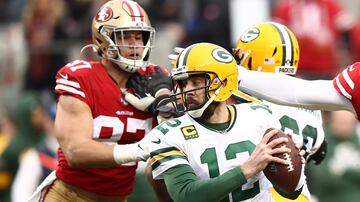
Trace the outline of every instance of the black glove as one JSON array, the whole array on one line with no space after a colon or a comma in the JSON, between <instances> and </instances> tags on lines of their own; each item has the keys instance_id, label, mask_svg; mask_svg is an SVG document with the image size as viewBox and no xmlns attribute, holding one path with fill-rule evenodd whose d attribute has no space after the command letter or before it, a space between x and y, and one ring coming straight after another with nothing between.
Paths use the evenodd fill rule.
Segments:
<instances>
[{"instance_id":1,"label":"black glove","mask_svg":"<svg viewBox=\"0 0 360 202\"><path fill-rule=\"evenodd\" d=\"M320 147L313 155L309 156L308 161L309 163L312 159L314 161L315 165L317 165L321 163L325 157L327 153L327 142L324 138L324 140L321 145Z\"/></svg>"},{"instance_id":2,"label":"black glove","mask_svg":"<svg viewBox=\"0 0 360 202\"><path fill-rule=\"evenodd\" d=\"M174 108L178 108L182 106L173 106L176 104L172 101L173 97L173 96L165 94L166 95L161 95L156 98L155 99L152 105L152 107L151 111L153 111L155 115L158 115L158 113L166 113L170 116L174 118L178 117L183 115L185 113L181 113L177 110ZM169 104L170 103L172 104Z\"/></svg>"},{"instance_id":3,"label":"black glove","mask_svg":"<svg viewBox=\"0 0 360 202\"><path fill-rule=\"evenodd\" d=\"M147 97L149 96L148 79L146 76L139 73L134 73L129 79L126 85L127 88L129 88L133 89L134 93L139 99L142 98Z\"/></svg>"},{"instance_id":4,"label":"black glove","mask_svg":"<svg viewBox=\"0 0 360 202\"><path fill-rule=\"evenodd\" d=\"M148 80L146 76L138 73L134 73L129 79L126 85L127 88L131 88L134 92L132 93L128 93L127 90L123 91L123 92L125 96L125 100L130 103L130 104L136 108L141 111L146 111L152 113L153 113L152 108L153 110L152 104L154 100L154 97L150 95L148 88Z\"/></svg>"},{"instance_id":5,"label":"black glove","mask_svg":"<svg viewBox=\"0 0 360 202\"><path fill-rule=\"evenodd\" d=\"M150 73L148 80L148 84L147 86L151 95L155 97L156 92L161 89L167 89L171 91L173 88L172 80L171 77L164 72L163 72L159 66L156 66L153 72Z\"/></svg>"}]
</instances>

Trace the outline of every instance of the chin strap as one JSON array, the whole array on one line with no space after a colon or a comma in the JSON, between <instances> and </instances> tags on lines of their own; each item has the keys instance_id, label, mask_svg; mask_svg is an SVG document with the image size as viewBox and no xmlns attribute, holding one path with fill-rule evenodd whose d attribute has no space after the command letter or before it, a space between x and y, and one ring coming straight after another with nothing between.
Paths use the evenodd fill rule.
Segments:
<instances>
[{"instance_id":1,"label":"chin strap","mask_svg":"<svg viewBox=\"0 0 360 202\"><path fill-rule=\"evenodd\" d=\"M214 101L216 96L218 95L220 90L223 86L222 84L214 93L211 97L200 109L188 111L187 113L192 117L194 118L198 118L201 117L206 108Z\"/></svg>"}]
</instances>

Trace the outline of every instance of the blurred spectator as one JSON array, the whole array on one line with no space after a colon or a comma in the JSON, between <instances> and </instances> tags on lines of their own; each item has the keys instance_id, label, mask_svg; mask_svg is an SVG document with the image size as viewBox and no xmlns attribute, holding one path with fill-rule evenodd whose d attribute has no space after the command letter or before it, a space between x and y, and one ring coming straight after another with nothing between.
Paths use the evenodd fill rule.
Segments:
<instances>
[{"instance_id":1,"label":"blurred spectator","mask_svg":"<svg viewBox=\"0 0 360 202\"><path fill-rule=\"evenodd\" d=\"M341 201L352 202L358 201L360 197L360 145L358 137L356 133L356 118L351 112L345 111L337 111L331 112L331 116L329 126L325 131L328 142L328 153L323 163L318 166L312 167L312 171L313 177L311 181L313 184L313 192L320 202L337 202Z\"/></svg>"},{"instance_id":2,"label":"blurred spectator","mask_svg":"<svg viewBox=\"0 0 360 202\"><path fill-rule=\"evenodd\" d=\"M187 22L186 23L186 29L187 35L181 46L185 47L191 44L199 42L207 42L214 43L223 47L227 49L227 50L231 50L230 37L229 9L228 7L229 3L228 0L219 1L213 0L199 0L201 1L196 1L197 5L194 17Z\"/></svg>"},{"instance_id":3,"label":"blurred spectator","mask_svg":"<svg viewBox=\"0 0 360 202\"><path fill-rule=\"evenodd\" d=\"M336 73L340 71L339 67L345 65L339 59L344 60L342 52L343 51L341 34L348 33L349 30L352 29L355 23L355 18L348 12L342 9L339 3L333 0L281 0L274 6L273 15L274 20L278 21L288 26L294 32L298 39L301 52L298 73L301 76L308 79L331 79ZM347 63L349 61L343 61Z\"/></svg>"},{"instance_id":4,"label":"blurred spectator","mask_svg":"<svg viewBox=\"0 0 360 202\"><path fill-rule=\"evenodd\" d=\"M43 90L54 87L53 79L57 70L65 61L65 55L64 50L55 46L55 40L57 35L61 34L56 31L56 27L64 14L64 4L63 0L30 0L26 2L23 19L25 35L29 52L28 58L29 60L25 78L25 88L32 90Z\"/></svg>"},{"instance_id":5,"label":"blurred spectator","mask_svg":"<svg viewBox=\"0 0 360 202\"><path fill-rule=\"evenodd\" d=\"M149 11L149 17L152 23L152 27L156 27L156 48L152 50L151 57L151 61L156 64L166 67L169 69L171 68L169 64L168 60L166 56L172 51L174 47L178 46L180 42L185 37L185 32L181 17L182 7L185 3L185 1L171 0L141 0L137 2L143 2L144 8ZM191 12L186 14L191 15Z\"/></svg>"},{"instance_id":6,"label":"blurred spectator","mask_svg":"<svg viewBox=\"0 0 360 202\"><path fill-rule=\"evenodd\" d=\"M17 105L16 112L14 116L16 126L16 130L15 134L7 146L1 154L0 159L1 164L0 168L0 172L8 174L9 180L9 185L12 182L16 172L17 172L18 166L19 161L18 160L22 152L38 143L42 139L44 132L44 115L45 111L39 100L37 99L37 95L33 93L27 93L21 97ZM0 202L6 202L10 201L10 187L4 187L4 189L0 190Z\"/></svg>"},{"instance_id":7,"label":"blurred spectator","mask_svg":"<svg viewBox=\"0 0 360 202\"><path fill-rule=\"evenodd\" d=\"M23 202L28 200L35 190L38 185L57 167L57 162L56 153L58 146L58 144L54 134L54 121L55 117L56 107L55 102L49 107L47 115L44 118L45 138L35 146L30 149L23 154L20 159L19 168L16 174L13 184L11 188L11 196L12 202Z\"/></svg>"}]
</instances>

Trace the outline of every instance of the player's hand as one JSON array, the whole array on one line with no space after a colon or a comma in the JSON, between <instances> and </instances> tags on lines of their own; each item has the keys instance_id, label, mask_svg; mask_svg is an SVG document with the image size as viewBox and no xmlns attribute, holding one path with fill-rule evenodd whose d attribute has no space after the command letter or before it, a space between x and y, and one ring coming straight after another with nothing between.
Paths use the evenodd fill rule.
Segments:
<instances>
[{"instance_id":1,"label":"player's hand","mask_svg":"<svg viewBox=\"0 0 360 202\"><path fill-rule=\"evenodd\" d=\"M307 161L308 162L310 162L312 160L314 161L315 165L317 165L321 163L324 159L327 153L327 142L324 138L324 140L318 150L314 153L308 156Z\"/></svg>"},{"instance_id":2,"label":"player's hand","mask_svg":"<svg viewBox=\"0 0 360 202\"><path fill-rule=\"evenodd\" d=\"M150 93L153 97L157 96L157 93L161 90L166 89L170 91L174 90L173 89L172 79L171 78L166 72L162 71L160 67L158 66L157 66L153 69L155 70L151 72L148 78L148 82L147 87L148 88Z\"/></svg>"},{"instance_id":3,"label":"player's hand","mask_svg":"<svg viewBox=\"0 0 360 202\"><path fill-rule=\"evenodd\" d=\"M127 88L132 88L134 92L134 93L138 98L142 98L147 97L151 94L149 94L148 84L148 80L146 76L139 73L134 73L129 79L126 85Z\"/></svg>"},{"instance_id":4,"label":"player's hand","mask_svg":"<svg viewBox=\"0 0 360 202\"><path fill-rule=\"evenodd\" d=\"M172 50L175 52L168 55L169 62L173 65L174 65L177 59L177 58L184 49L184 48L179 47L176 47Z\"/></svg>"},{"instance_id":5,"label":"player's hand","mask_svg":"<svg viewBox=\"0 0 360 202\"><path fill-rule=\"evenodd\" d=\"M175 109L176 108L178 109L182 106L178 104L176 107L174 101L175 97L172 95L165 95L167 94L156 97L152 106L154 107L153 112L160 115L164 118L167 119L181 116L184 114Z\"/></svg>"},{"instance_id":6,"label":"player's hand","mask_svg":"<svg viewBox=\"0 0 360 202\"><path fill-rule=\"evenodd\" d=\"M133 106L139 110L143 111L147 111L151 113L152 113L151 109L153 108L151 106L155 99L150 93L148 87L148 80L146 76L138 73L134 73L129 79L126 86L134 91L134 94L129 93L125 90L121 90L125 95L125 100L131 104Z\"/></svg>"},{"instance_id":7,"label":"player's hand","mask_svg":"<svg viewBox=\"0 0 360 202\"><path fill-rule=\"evenodd\" d=\"M283 137L275 139L270 142L268 142L272 136L276 134L279 131L276 129L274 130L269 131L271 132L266 133L261 141L256 147L254 151L249 158L249 159L244 162L240 167L246 178L247 179L251 178L252 177L261 171L267 166L269 162L274 162L286 165L288 165L288 162L286 160L273 156L274 154L283 153L289 153L292 151L288 148L285 147L273 148L277 145L288 141L287 137Z\"/></svg>"}]
</instances>

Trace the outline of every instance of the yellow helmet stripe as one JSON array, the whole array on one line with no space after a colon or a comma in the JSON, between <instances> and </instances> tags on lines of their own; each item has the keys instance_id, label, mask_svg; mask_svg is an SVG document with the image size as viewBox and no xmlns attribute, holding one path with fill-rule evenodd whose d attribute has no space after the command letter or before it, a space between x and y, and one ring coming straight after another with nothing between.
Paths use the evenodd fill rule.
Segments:
<instances>
[{"instance_id":1,"label":"yellow helmet stripe","mask_svg":"<svg viewBox=\"0 0 360 202\"><path fill-rule=\"evenodd\" d=\"M283 49L282 66L293 66L294 64L294 45L290 34L286 28L282 25L278 23L272 22L271 24L276 28L279 33L283 45Z\"/></svg>"}]
</instances>

